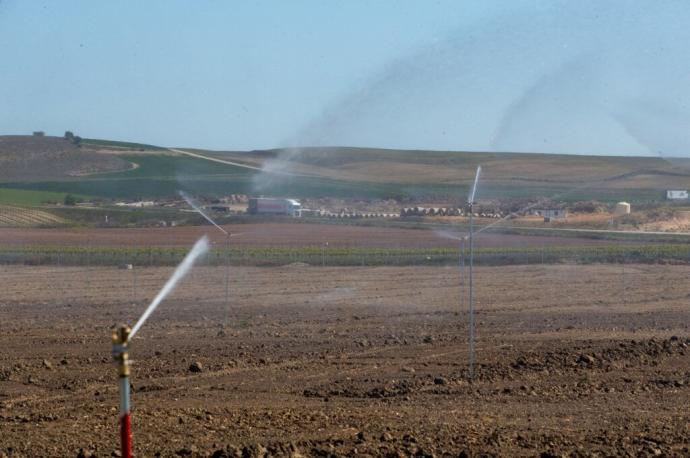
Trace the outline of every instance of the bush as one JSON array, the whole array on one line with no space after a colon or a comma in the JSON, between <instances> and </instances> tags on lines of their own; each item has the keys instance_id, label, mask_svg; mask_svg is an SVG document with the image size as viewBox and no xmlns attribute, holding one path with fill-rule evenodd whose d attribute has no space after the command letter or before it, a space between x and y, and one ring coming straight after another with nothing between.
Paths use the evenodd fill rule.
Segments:
<instances>
[{"instance_id":1,"label":"bush","mask_svg":"<svg viewBox=\"0 0 690 458\"><path fill-rule=\"evenodd\" d=\"M77 205L76 204L77 202L77 198L71 194L67 194L64 199L64 205L71 206Z\"/></svg>"}]
</instances>

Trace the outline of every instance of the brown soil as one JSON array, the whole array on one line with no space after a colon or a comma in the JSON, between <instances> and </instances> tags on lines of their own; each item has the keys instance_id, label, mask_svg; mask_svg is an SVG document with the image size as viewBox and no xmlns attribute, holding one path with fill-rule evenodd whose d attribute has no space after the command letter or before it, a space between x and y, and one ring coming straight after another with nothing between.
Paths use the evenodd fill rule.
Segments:
<instances>
[{"instance_id":1,"label":"brown soil","mask_svg":"<svg viewBox=\"0 0 690 458\"><path fill-rule=\"evenodd\" d=\"M132 343L134 448L138 456L325 456L688 456L690 449L690 311L688 307L690 266L527 266L476 269L477 359L475 382L468 383L467 313L460 302L457 270L449 268L320 268L295 265L279 268L232 268L230 309L224 300L226 271L222 268L197 268L156 312ZM110 328L118 322L133 322L172 271L167 268L128 270L10 266L0 268L2 328L0 341L0 456L110 456L118 446L116 370L110 359ZM189 371L192 363L200 363L201 372Z\"/></svg>"},{"instance_id":2,"label":"brown soil","mask_svg":"<svg viewBox=\"0 0 690 458\"><path fill-rule=\"evenodd\" d=\"M327 243L331 246L368 247L456 247L459 242L450 237L459 236L431 230L318 224L263 223L227 225L223 227L233 235L231 243L236 246L315 246ZM203 234L208 234L216 244L225 243L225 236L211 225L160 228L92 229L57 228L53 229L0 228L0 244L68 245L141 246L189 246ZM610 242L563 236L542 237L500 234L485 232L477 237L477 247L522 247L588 245Z\"/></svg>"}]
</instances>

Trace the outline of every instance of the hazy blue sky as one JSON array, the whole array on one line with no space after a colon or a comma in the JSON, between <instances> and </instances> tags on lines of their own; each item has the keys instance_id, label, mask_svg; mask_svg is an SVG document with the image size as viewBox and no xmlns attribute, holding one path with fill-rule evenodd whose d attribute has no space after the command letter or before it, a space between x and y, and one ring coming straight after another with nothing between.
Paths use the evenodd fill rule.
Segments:
<instances>
[{"instance_id":1,"label":"hazy blue sky","mask_svg":"<svg viewBox=\"0 0 690 458\"><path fill-rule=\"evenodd\" d=\"M120 1L0 1L0 49L3 55L0 77L0 134L27 133L37 129L60 136L67 128L83 136L146 142L171 146L194 146L221 149L249 149L296 145L348 145L384 147L629 154L685 154L689 149L690 107L690 2L682 1L421 1Z\"/></svg>"}]
</instances>

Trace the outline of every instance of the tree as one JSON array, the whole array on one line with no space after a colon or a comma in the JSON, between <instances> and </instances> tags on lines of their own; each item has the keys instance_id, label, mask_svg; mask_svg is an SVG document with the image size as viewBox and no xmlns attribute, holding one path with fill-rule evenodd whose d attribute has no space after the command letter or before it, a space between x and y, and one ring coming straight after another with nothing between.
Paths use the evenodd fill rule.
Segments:
<instances>
[{"instance_id":1,"label":"tree","mask_svg":"<svg viewBox=\"0 0 690 458\"><path fill-rule=\"evenodd\" d=\"M75 145L80 146L82 139L82 137L78 136L74 136L72 141Z\"/></svg>"},{"instance_id":2,"label":"tree","mask_svg":"<svg viewBox=\"0 0 690 458\"><path fill-rule=\"evenodd\" d=\"M73 141L74 137L75 137L72 131L66 131L64 135L64 138L69 141Z\"/></svg>"},{"instance_id":3,"label":"tree","mask_svg":"<svg viewBox=\"0 0 690 458\"><path fill-rule=\"evenodd\" d=\"M45 132L41 131L34 131L32 134L32 135L37 137L41 137L45 136Z\"/></svg>"},{"instance_id":4,"label":"tree","mask_svg":"<svg viewBox=\"0 0 690 458\"><path fill-rule=\"evenodd\" d=\"M64 199L64 205L68 206L72 206L76 205L77 201L77 198L71 194L67 194Z\"/></svg>"}]
</instances>

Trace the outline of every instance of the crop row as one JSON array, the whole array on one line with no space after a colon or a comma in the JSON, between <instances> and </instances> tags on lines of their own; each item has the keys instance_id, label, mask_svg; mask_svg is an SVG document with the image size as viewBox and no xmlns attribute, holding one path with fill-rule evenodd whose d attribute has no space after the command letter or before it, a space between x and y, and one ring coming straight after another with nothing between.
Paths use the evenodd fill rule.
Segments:
<instances>
[{"instance_id":1,"label":"crop row","mask_svg":"<svg viewBox=\"0 0 690 458\"><path fill-rule=\"evenodd\" d=\"M204 265L226 265L271 266L298 263L320 266L439 265L454 265L460 261L460 250L452 248L372 248L311 246L313 247L237 247L228 249L218 248L212 249L200 263ZM569 263L587 264L596 263L690 263L690 244L638 244L634 245L613 245L582 247L479 248L475 250L474 261L476 265L544 264ZM188 250L180 247L110 247L0 246L0 264L58 265L116 265L131 264L139 266L167 266L179 263Z\"/></svg>"}]
</instances>

